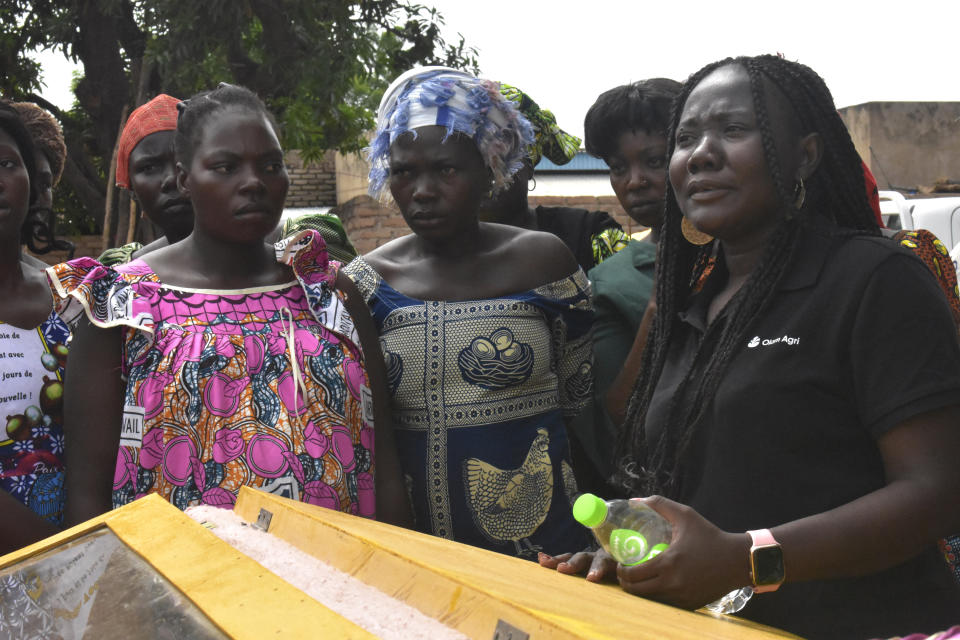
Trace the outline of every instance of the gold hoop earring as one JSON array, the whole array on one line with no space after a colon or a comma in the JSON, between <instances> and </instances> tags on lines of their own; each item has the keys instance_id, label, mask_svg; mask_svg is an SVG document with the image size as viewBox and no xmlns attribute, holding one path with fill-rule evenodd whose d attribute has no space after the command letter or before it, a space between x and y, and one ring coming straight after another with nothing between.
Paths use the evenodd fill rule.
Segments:
<instances>
[{"instance_id":1,"label":"gold hoop earring","mask_svg":"<svg viewBox=\"0 0 960 640\"><path fill-rule=\"evenodd\" d=\"M802 177L798 179L798 183L795 187L794 194L794 209L800 210L804 205L806 193L806 189Z\"/></svg>"},{"instance_id":2,"label":"gold hoop earring","mask_svg":"<svg viewBox=\"0 0 960 640\"><path fill-rule=\"evenodd\" d=\"M690 243L697 246L702 246L708 244L714 240L713 236L699 230L685 217L683 217L681 223L681 232L684 238Z\"/></svg>"}]
</instances>

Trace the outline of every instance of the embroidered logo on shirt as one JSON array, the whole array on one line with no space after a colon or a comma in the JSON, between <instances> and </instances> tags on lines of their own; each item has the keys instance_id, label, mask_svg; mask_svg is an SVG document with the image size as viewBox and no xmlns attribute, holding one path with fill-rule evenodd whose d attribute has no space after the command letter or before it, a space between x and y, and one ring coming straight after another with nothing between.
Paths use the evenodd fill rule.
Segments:
<instances>
[{"instance_id":1,"label":"embroidered logo on shirt","mask_svg":"<svg viewBox=\"0 0 960 640\"><path fill-rule=\"evenodd\" d=\"M789 346L794 346L798 345L800 341L800 337L791 337L785 334L784 336L770 339L762 339L758 336L753 337L747 344L747 348L755 348L759 346L769 346L777 344L783 344Z\"/></svg>"}]
</instances>

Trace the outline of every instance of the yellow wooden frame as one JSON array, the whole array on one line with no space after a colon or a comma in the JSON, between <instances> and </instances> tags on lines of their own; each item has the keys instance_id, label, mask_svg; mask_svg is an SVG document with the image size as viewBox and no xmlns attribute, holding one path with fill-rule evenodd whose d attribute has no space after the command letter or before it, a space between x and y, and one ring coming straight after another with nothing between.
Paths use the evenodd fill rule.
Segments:
<instances>
[{"instance_id":1,"label":"yellow wooden frame","mask_svg":"<svg viewBox=\"0 0 960 640\"><path fill-rule=\"evenodd\" d=\"M253 523L263 509L271 513L269 532L327 563L351 575L474 639L490 640L500 619L529 634L530 639L704 638L756 640L795 637L780 631L736 618L682 610L630 596L614 585L599 585L544 569L530 562L279 497L243 487L234 512ZM1 569L106 527L190 599L217 627L233 638L291 637L372 638L371 634L319 603L224 542L157 495L151 495L0 558Z\"/></svg>"},{"instance_id":2,"label":"yellow wooden frame","mask_svg":"<svg viewBox=\"0 0 960 640\"><path fill-rule=\"evenodd\" d=\"M500 619L536 638L567 639L595 638L600 639L643 638L672 639L707 638L747 640L796 637L790 634L734 617L686 611L628 595L615 585L597 585L577 576L567 576L541 568L534 563L280 497L243 487L234 510L244 519L253 523L263 508L272 514L268 531L308 553L473 638L490 640Z\"/></svg>"},{"instance_id":3,"label":"yellow wooden frame","mask_svg":"<svg viewBox=\"0 0 960 640\"><path fill-rule=\"evenodd\" d=\"M269 637L298 638L318 637L367 639L375 637L350 621L333 612L238 551L157 495L153 494L90 520L30 546L0 557L0 570L104 527L112 532L192 601L214 624L230 637L257 639Z\"/></svg>"}]
</instances>

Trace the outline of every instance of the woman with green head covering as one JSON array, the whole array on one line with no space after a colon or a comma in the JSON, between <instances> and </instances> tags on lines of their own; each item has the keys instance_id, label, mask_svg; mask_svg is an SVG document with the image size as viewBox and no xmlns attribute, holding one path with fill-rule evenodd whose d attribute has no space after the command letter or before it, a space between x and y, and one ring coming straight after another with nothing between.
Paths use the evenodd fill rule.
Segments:
<instances>
[{"instance_id":1,"label":"woman with green head covering","mask_svg":"<svg viewBox=\"0 0 960 640\"><path fill-rule=\"evenodd\" d=\"M517 109L527 118L534 130L534 141L527 147L528 154L510 186L494 197L490 197L482 204L481 215L483 220L551 233L559 237L568 246L585 272L626 246L630 240L617 222L606 212L563 207L528 206L528 186L536 166L544 157L557 165L567 164L574 158L579 150L581 140L560 129L553 113L540 107L528 94L508 84L500 83L500 93L516 105Z\"/></svg>"}]
</instances>

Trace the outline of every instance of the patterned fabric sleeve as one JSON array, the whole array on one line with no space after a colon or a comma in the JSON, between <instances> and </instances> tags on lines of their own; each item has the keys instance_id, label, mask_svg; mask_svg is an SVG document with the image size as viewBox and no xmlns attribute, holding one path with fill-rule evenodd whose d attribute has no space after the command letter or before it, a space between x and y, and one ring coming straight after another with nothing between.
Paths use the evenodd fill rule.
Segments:
<instances>
[{"instance_id":1,"label":"patterned fabric sleeve","mask_svg":"<svg viewBox=\"0 0 960 640\"><path fill-rule=\"evenodd\" d=\"M131 261L134 253L143 248L142 244L137 242L133 242L119 247L109 248L103 252L97 260L101 265L110 267L127 263Z\"/></svg>"},{"instance_id":2,"label":"patterned fabric sleeve","mask_svg":"<svg viewBox=\"0 0 960 640\"><path fill-rule=\"evenodd\" d=\"M928 635L924 633L916 633L908 635L891 638L888 640L960 640L960 625L956 625L947 630Z\"/></svg>"},{"instance_id":3,"label":"patterned fabric sleeve","mask_svg":"<svg viewBox=\"0 0 960 640\"><path fill-rule=\"evenodd\" d=\"M84 313L93 324L105 328L117 326L126 326L152 333L155 325L149 300L157 294L160 285L147 277L153 274L143 262L136 261L116 269L105 266L93 259L84 257L56 265L47 269L47 276L53 293L58 314L69 324L75 324Z\"/></svg>"},{"instance_id":4,"label":"patterned fabric sleeve","mask_svg":"<svg viewBox=\"0 0 960 640\"><path fill-rule=\"evenodd\" d=\"M599 264L606 259L618 252L629 244L630 240L630 236L619 227L607 228L596 234L591 239L592 249L595 264Z\"/></svg>"},{"instance_id":5,"label":"patterned fabric sleeve","mask_svg":"<svg viewBox=\"0 0 960 640\"><path fill-rule=\"evenodd\" d=\"M938 540L938 547L944 558L955 580L960 584L960 535L954 535Z\"/></svg>"},{"instance_id":6,"label":"patterned fabric sleeve","mask_svg":"<svg viewBox=\"0 0 960 640\"><path fill-rule=\"evenodd\" d=\"M306 293L312 313L320 324L350 341L354 346L358 354L362 353L359 337L353 320L342 301L341 294L334 286L341 263L329 260L324 237L315 229L306 229L296 234L285 238L275 244L278 261L291 266L295 275Z\"/></svg>"},{"instance_id":7,"label":"patterned fabric sleeve","mask_svg":"<svg viewBox=\"0 0 960 640\"><path fill-rule=\"evenodd\" d=\"M937 279L950 306L955 323L960 327L960 289L958 289L957 274L945 245L930 231L922 229L915 230L902 230L894 235L894 240L904 247L910 250L924 262Z\"/></svg>"},{"instance_id":8,"label":"patterned fabric sleeve","mask_svg":"<svg viewBox=\"0 0 960 640\"><path fill-rule=\"evenodd\" d=\"M366 303L370 305L370 301L379 286L381 279L378 273L361 257L357 257L344 267L344 273L354 282Z\"/></svg>"},{"instance_id":9,"label":"patterned fabric sleeve","mask_svg":"<svg viewBox=\"0 0 960 640\"><path fill-rule=\"evenodd\" d=\"M551 327L553 347L554 370L558 378L560 404L566 418L575 416L589 404L593 391L592 363L593 359L592 338L593 308L589 281L583 271L579 269L573 276L540 287L535 290Z\"/></svg>"}]
</instances>

